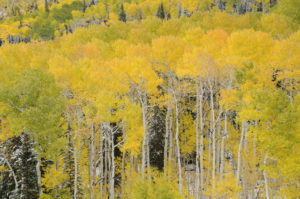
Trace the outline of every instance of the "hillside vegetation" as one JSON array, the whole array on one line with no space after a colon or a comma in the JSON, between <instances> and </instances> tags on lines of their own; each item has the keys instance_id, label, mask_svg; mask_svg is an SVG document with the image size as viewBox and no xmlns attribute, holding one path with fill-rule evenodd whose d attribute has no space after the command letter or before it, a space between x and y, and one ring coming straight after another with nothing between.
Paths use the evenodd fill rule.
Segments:
<instances>
[{"instance_id":1,"label":"hillside vegetation","mask_svg":"<svg viewBox=\"0 0 300 199\"><path fill-rule=\"evenodd\" d=\"M300 1L292 0L174 0L163 1L149 0L124 1L70 0L18 0L12 1L0 0L0 118L0 199L103 199L107 198L142 199L181 199L185 198L206 199L300 199L300 63Z\"/></svg>"}]
</instances>

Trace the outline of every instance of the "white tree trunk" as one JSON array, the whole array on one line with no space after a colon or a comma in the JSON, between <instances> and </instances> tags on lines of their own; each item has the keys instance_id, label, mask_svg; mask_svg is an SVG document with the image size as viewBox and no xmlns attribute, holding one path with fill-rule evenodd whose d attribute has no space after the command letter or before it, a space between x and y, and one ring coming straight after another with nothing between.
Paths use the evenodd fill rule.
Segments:
<instances>
[{"instance_id":1,"label":"white tree trunk","mask_svg":"<svg viewBox=\"0 0 300 199\"><path fill-rule=\"evenodd\" d=\"M176 114L175 118L176 122L176 133L175 137L176 143L176 152L178 168L178 180L179 192L182 193L182 189L183 183L182 175L181 160L180 148L179 133L179 109L177 100L175 99L176 102L175 107Z\"/></svg>"},{"instance_id":2,"label":"white tree trunk","mask_svg":"<svg viewBox=\"0 0 300 199\"><path fill-rule=\"evenodd\" d=\"M195 188L195 199L199 199L199 195L200 179L200 171L199 164L200 154L199 137L200 137L199 132L200 129L199 124L200 117L199 108L200 94L198 86L196 89L196 164L196 171Z\"/></svg>"},{"instance_id":3,"label":"white tree trunk","mask_svg":"<svg viewBox=\"0 0 300 199\"><path fill-rule=\"evenodd\" d=\"M169 150L168 159L169 161L172 160L172 156L174 155L173 138L173 129L172 131L173 123L173 115L171 111L169 121Z\"/></svg>"},{"instance_id":4,"label":"white tree trunk","mask_svg":"<svg viewBox=\"0 0 300 199\"><path fill-rule=\"evenodd\" d=\"M225 145L225 141L227 134L228 129L227 128L227 113L225 110L224 117L224 127L221 143L220 165L220 181L224 180L223 179L224 165L224 157Z\"/></svg>"},{"instance_id":5,"label":"white tree trunk","mask_svg":"<svg viewBox=\"0 0 300 199\"><path fill-rule=\"evenodd\" d=\"M73 198L76 199L77 199L78 189L78 166L77 155L77 151L76 142L74 138L74 146L73 148L74 152L73 150L74 166L75 167L74 170L75 170L74 173L74 193Z\"/></svg>"},{"instance_id":6,"label":"white tree trunk","mask_svg":"<svg viewBox=\"0 0 300 199\"><path fill-rule=\"evenodd\" d=\"M199 105L199 116L200 122L199 120L200 130L200 150L199 148L200 162L200 195L201 197L201 192L203 191L204 185L204 130L203 113L203 93L204 93L202 84L200 82L200 88Z\"/></svg>"},{"instance_id":7,"label":"white tree trunk","mask_svg":"<svg viewBox=\"0 0 300 199\"><path fill-rule=\"evenodd\" d=\"M237 185L241 184L240 183L240 176L241 162L241 158L243 145L245 133L246 133L245 130L246 126L246 122L242 122L242 126L241 133L240 141L238 151L237 169L236 176L237 181Z\"/></svg>"},{"instance_id":8,"label":"white tree trunk","mask_svg":"<svg viewBox=\"0 0 300 199\"><path fill-rule=\"evenodd\" d=\"M142 167L141 169L143 179L145 174L145 169L148 164L147 163L149 153L148 152L148 143L149 145L148 136L147 113L147 97L145 93L144 93L140 95L140 100L142 108L142 117L143 121L144 133L142 147Z\"/></svg>"},{"instance_id":9,"label":"white tree trunk","mask_svg":"<svg viewBox=\"0 0 300 199\"><path fill-rule=\"evenodd\" d=\"M170 123L169 119L170 121L171 108L169 104L167 105L167 109L165 121L165 130L164 147L164 176L168 175L167 174L168 158L168 150L169 144L168 144L170 128Z\"/></svg>"},{"instance_id":10,"label":"white tree trunk","mask_svg":"<svg viewBox=\"0 0 300 199\"><path fill-rule=\"evenodd\" d=\"M264 178L265 189L266 199L270 199L269 192L268 181L266 169L264 168L263 174ZM267 159L267 155L265 155L264 160L264 166L266 166Z\"/></svg>"},{"instance_id":11,"label":"white tree trunk","mask_svg":"<svg viewBox=\"0 0 300 199\"><path fill-rule=\"evenodd\" d=\"M125 166L125 160L127 151L125 149L122 153L122 160L121 175L121 195L122 193L121 197L126 197L124 196L125 182L126 175L125 171L126 173ZM126 129L124 124L122 124L123 129L122 127L123 139L127 140L126 139Z\"/></svg>"},{"instance_id":12,"label":"white tree trunk","mask_svg":"<svg viewBox=\"0 0 300 199\"><path fill-rule=\"evenodd\" d=\"M106 132L107 131L106 128L103 129L104 137L104 153L105 157L104 162L104 170L105 168L104 173L104 195L107 195L108 192L107 187L108 187L107 185L109 182L109 168L111 168L110 157L109 148L110 146L108 142L109 142L109 139ZM103 126L105 127L105 125Z\"/></svg>"},{"instance_id":13,"label":"white tree trunk","mask_svg":"<svg viewBox=\"0 0 300 199\"><path fill-rule=\"evenodd\" d=\"M101 132L100 130L100 136L99 141L100 139L99 148L99 162L100 160L99 167L99 171L100 169L99 176L99 196L100 194L99 198L102 199L103 195L103 182L104 178L103 167L104 163L103 162L104 155L103 148L103 128Z\"/></svg>"},{"instance_id":14,"label":"white tree trunk","mask_svg":"<svg viewBox=\"0 0 300 199\"><path fill-rule=\"evenodd\" d=\"M216 147L215 130L215 122L214 105L214 101L213 94L214 96L213 90L213 86L211 81L209 80L210 98L211 117L210 128L212 139L212 152L213 156L212 161L212 183L213 193L214 193L216 182L215 183L216 169ZM214 199L214 196L213 197Z\"/></svg>"},{"instance_id":15,"label":"white tree trunk","mask_svg":"<svg viewBox=\"0 0 300 199\"><path fill-rule=\"evenodd\" d=\"M37 173L37 180L39 192L39 195L42 195L43 194L42 190L41 175L41 171L40 169L41 165L41 161L39 157L37 157L36 171Z\"/></svg>"},{"instance_id":16,"label":"white tree trunk","mask_svg":"<svg viewBox=\"0 0 300 199\"><path fill-rule=\"evenodd\" d=\"M90 139L90 154L89 152L90 158L89 156L90 162L90 198L93 199L95 198L94 188L95 182L95 126L96 125L92 124L91 129L92 131Z\"/></svg>"},{"instance_id":17,"label":"white tree trunk","mask_svg":"<svg viewBox=\"0 0 300 199\"><path fill-rule=\"evenodd\" d=\"M114 141L114 133L109 127L110 140L109 138L110 142L110 150L111 148L110 153L111 153L110 155L111 163L110 180L109 198L112 199L114 199L114 189L115 179L114 181L115 175L115 163L114 148L115 150Z\"/></svg>"}]
</instances>

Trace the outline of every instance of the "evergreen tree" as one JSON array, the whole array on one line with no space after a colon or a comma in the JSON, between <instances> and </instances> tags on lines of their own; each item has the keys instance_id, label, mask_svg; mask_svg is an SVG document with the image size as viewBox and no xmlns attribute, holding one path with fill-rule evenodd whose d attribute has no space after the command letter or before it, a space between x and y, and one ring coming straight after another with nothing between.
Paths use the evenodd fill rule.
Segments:
<instances>
[{"instance_id":1,"label":"evergreen tree","mask_svg":"<svg viewBox=\"0 0 300 199\"><path fill-rule=\"evenodd\" d=\"M127 21L126 16L126 12L125 12L123 4L121 4L121 9L120 7L121 10L119 14L119 20L125 22Z\"/></svg>"},{"instance_id":2,"label":"evergreen tree","mask_svg":"<svg viewBox=\"0 0 300 199\"><path fill-rule=\"evenodd\" d=\"M37 180L36 166L37 164L37 158L36 154L34 150L33 144L28 134L29 133L22 133L19 137L15 137L8 140L4 145L4 149L13 170L16 176L19 186L16 192L14 179L9 170L0 174L2 178L0 178L0 193L1 199L35 199L39 198L39 190Z\"/></svg>"},{"instance_id":3,"label":"evergreen tree","mask_svg":"<svg viewBox=\"0 0 300 199\"><path fill-rule=\"evenodd\" d=\"M160 3L158 7L158 9L156 15L157 17L161 19L165 19L166 17L166 13L165 12L163 3Z\"/></svg>"}]
</instances>

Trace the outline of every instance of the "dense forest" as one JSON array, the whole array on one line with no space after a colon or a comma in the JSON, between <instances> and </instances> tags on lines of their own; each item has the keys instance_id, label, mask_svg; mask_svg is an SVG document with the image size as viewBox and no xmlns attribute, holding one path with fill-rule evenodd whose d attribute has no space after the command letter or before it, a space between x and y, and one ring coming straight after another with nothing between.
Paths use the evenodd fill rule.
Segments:
<instances>
[{"instance_id":1,"label":"dense forest","mask_svg":"<svg viewBox=\"0 0 300 199\"><path fill-rule=\"evenodd\" d=\"M0 0L0 199L203 199L300 199L300 0Z\"/></svg>"}]
</instances>

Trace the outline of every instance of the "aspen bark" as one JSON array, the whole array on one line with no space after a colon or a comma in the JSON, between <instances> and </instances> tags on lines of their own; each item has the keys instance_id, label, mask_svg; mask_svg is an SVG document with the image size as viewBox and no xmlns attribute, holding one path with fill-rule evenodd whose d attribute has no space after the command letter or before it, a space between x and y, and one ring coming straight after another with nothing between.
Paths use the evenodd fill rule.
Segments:
<instances>
[{"instance_id":1,"label":"aspen bark","mask_svg":"<svg viewBox=\"0 0 300 199\"><path fill-rule=\"evenodd\" d=\"M105 157L103 158L105 158L104 163L104 170L105 168L104 173L104 195L108 194L107 193L107 186L106 186L108 183L108 169L110 168L110 164L109 149L108 151L109 147L108 140L106 133L105 134L106 129L105 128L103 129L104 135L104 153Z\"/></svg>"},{"instance_id":2,"label":"aspen bark","mask_svg":"<svg viewBox=\"0 0 300 199\"><path fill-rule=\"evenodd\" d=\"M242 122L242 126L241 133L240 141L238 151L237 169L236 176L237 181L237 185L241 184L240 183L240 176L241 162L241 158L243 145L244 139L245 134L246 122Z\"/></svg>"},{"instance_id":3,"label":"aspen bark","mask_svg":"<svg viewBox=\"0 0 300 199\"><path fill-rule=\"evenodd\" d=\"M115 175L115 162L114 147L115 149L114 142L114 133L109 127L110 131L109 129L110 139L110 150L111 148L110 153L111 153L110 155L111 162L110 181L110 186L109 193L110 199L114 199L114 189L115 179L114 181Z\"/></svg>"},{"instance_id":4,"label":"aspen bark","mask_svg":"<svg viewBox=\"0 0 300 199\"><path fill-rule=\"evenodd\" d=\"M227 134L228 129L227 128L227 113L225 110L224 117L224 128L222 137L221 142L220 163L220 181L224 180L223 179L224 163L224 161L225 141Z\"/></svg>"},{"instance_id":5,"label":"aspen bark","mask_svg":"<svg viewBox=\"0 0 300 199\"><path fill-rule=\"evenodd\" d=\"M147 152L147 157L146 155L147 159L147 175L149 182L151 179L151 174L150 159L150 135L148 132L147 139L147 143L146 147L147 146L146 148Z\"/></svg>"},{"instance_id":6,"label":"aspen bark","mask_svg":"<svg viewBox=\"0 0 300 199\"><path fill-rule=\"evenodd\" d=\"M215 179L216 173L215 175L216 169L216 148L215 131L215 122L214 105L214 99L213 94L214 96L213 90L213 86L211 81L209 80L210 98L211 117L210 129L212 138L212 152L213 156L212 161L212 183L213 193L215 189Z\"/></svg>"},{"instance_id":7,"label":"aspen bark","mask_svg":"<svg viewBox=\"0 0 300 199\"><path fill-rule=\"evenodd\" d=\"M172 110L171 110L169 121L169 148L168 161L172 160L172 157L174 153L173 140L173 129L172 131L173 123L173 117Z\"/></svg>"},{"instance_id":8,"label":"aspen bark","mask_svg":"<svg viewBox=\"0 0 300 199\"><path fill-rule=\"evenodd\" d=\"M90 159L89 157L90 161L90 198L93 199L95 198L94 188L95 180L95 124L91 124L93 125L91 127L92 131L90 139Z\"/></svg>"},{"instance_id":9,"label":"aspen bark","mask_svg":"<svg viewBox=\"0 0 300 199\"><path fill-rule=\"evenodd\" d=\"M263 172L264 180L265 189L266 199L270 199L269 192L268 181L266 169L264 168ZM264 160L264 166L266 166L267 159L267 155L265 155Z\"/></svg>"},{"instance_id":10,"label":"aspen bark","mask_svg":"<svg viewBox=\"0 0 300 199\"><path fill-rule=\"evenodd\" d=\"M200 84L200 89L199 104L199 108L200 130L200 148L199 152L200 158L200 190L202 191L204 187L204 130L203 113L203 87L201 83Z\"/></svg>"},{"instance_id":11,"label":"aspen bark","mask_svg":"<svg viewBox=\"0 0 300 199\"><path fill-rule=\"evenodd\" d=\"M165 120L165 130L164 147L164 173L165 177L167 174L168 158L168 149L169 145L168 141L169 137L169 126L170 122L169 121L171 109L170 105L168 103L167 108L167 110Z\"/></svg>"},{"instance_id":12,"label":"aspen bark","mask_svg":"<svg viewBox=\"0 0 300 199\"><path fill-rule=\"evenodd\" d=\"M77 199L78 189L78 169L77 154L77 150L75 138L74 139L73 155L74 161L74 168L75 166L74 171L75 169L74 174L74 191L73 198L76 199Z\"/></svg>"},{"instance_id":13,"label":"aspen bark","mask_svg":"<svg viewBox=\"0 0 300 199\"><path fill-rule=\"evenodd\" d=\"M182 193L182 187L183 183L182 176L181 159L180 149L179 134L179 109L177 100L175 98L175 111L176 117L175 115L176 125L176 133L175 137L176 143L176 147L178 170L178 180L179 192Z\"/></svg>"},{"instance_id":14,"label":"aspen bark","mask_svg":"<svg viewBox=\"0 0 300 199\"><path fill-rule=\"evenodd\" d=\"M41 165L41 161L39 157L37 157L36 171L37 173L37 180L39 192L39 195L42 195L43 194L42 190L41 175L41 171L40 169Z\"/></svg>"},{"instance_id":15,"label":"aspen bark","mask_svg":"<svg viewBox=\"0 0 300 199\"><path fill-rule=\"evenodd\" d=\"M199 89L197 86L196 91L196 164L196 172L195 189L195 199L199 199L199 195L200 173L199 163L200 155L199 136L199 123L200 117L199 108L200 104L199 106L200 96Z\"/></svg>"},{"instance_id":16,"label":"aspen bark","mask_svg":"<svg viewBox=\"0 0 300 199\"><path fill-rule=\"evenodd\" d=\"M121 174L121 195L122 193L121 197L124 197L124 193L125 181L126 176L125 171L125 163L126 153L127 153L125 149L122 153L122 159ZM126 139L126 129L124 124L122 124L122 128L123 126L122 130L124 139Z\"/></svg>"},{"instance_id":17,"label":"aspen bark","mask_svg":"<svg viewBox=\"0 0 300 199\"><path fill-rule=\"evenodd\" d=\"M142 166L141 170L143 179L145 174L145 169L147 165L148 155L149 155L147 151L148 151L147 144L148 146L148 136L147 119L147 110L146 97L147 97L145 93L144 93L139 97L141 97L140 102L141 100L142 110L143 121L144 133L142 147Z\"/></svg>"},{"instance_id":18,"label":"aspen bark","mask_svg":"<svg viewBox=\"0 0 300 199\"><path fill-rule=\"evenodd\" d=\"M216 173L219 173L220 171L220 165L221 149L221 142L222 138L221 137L221 129L222 131L221 122L221 118L218 118L217 125L216 123L217 127L216 132L217 132L216 137ZM219 111L219 115L220 114L222 113L222 109L220 107ZM221 117L220 115L218 116Z\"/></svg>"},{"instance_id":19,"label":"aspen bark","mask_svg":"<svg viewBox=\"0 0 300 199\"><path fill-rule=\"evenodd\" d=\"M100 139L99 148L99 159L100 163L98 164L100 164L99 169L100 170L99 175L99 190L100 188L99 192L99 196L100 194L99 198L102 199L103 195L103 185L104 177L103 173L104 175L103 166L104 165L103 162L104 157L103 146L103 128L101 132L100 130L100 136L99 141Z\"/></svg>"}]
</instances>

